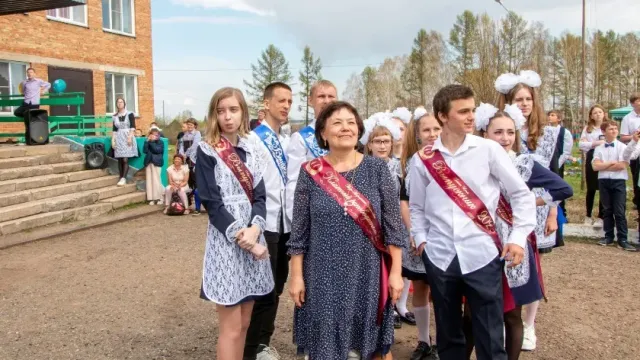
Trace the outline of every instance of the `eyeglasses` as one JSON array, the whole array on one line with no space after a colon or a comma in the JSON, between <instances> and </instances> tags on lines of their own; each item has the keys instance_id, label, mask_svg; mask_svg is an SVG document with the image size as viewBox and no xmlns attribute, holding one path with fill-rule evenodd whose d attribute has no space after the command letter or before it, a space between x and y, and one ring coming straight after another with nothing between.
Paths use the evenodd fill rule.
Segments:
<instances>
[{"instance_id":1,"label":"eyeglasses","mask_svg":"<svg viewBox=\"0 0 640 360\"><path fill-rule=\"evenodd\" d=\"M391 145L392 141L390 140L373 140L373 144L378 146L382 145L386 146Z\"/></svg>"}]
</instances>

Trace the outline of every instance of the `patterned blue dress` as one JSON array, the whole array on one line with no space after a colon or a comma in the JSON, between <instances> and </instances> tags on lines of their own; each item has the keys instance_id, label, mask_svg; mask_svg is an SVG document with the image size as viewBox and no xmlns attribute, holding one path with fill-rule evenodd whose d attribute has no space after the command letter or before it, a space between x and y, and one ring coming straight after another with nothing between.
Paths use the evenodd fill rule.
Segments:
<instances>
[{"instance_id":1,"label":"patterned blue dress","mask_svg":"<svg viewBox=\"0 0 640 360\"><path fill-rule=\"evenodd\" d=\"M380 284L380 262L381 256L351 217L345 215L342 207L314 182L306 171L302 168L296 187L291 238L288 243L290 255L304 254L303 269L306 297L303 307L295 310L294 319L293 340L300 350L307 353L311 360L346 360L350 349L358 352L364 359L368 359L375 353L385 353L389 351L394 338L392 303L387 303L381 326L376 323ZM381 225L386 245L405 246L405 240L401 235L401 223L397 190L386 163L382 160L366 155L361 163L347 179L354 175L353 184L370 202Z\"/></svg>"}]
</instances>

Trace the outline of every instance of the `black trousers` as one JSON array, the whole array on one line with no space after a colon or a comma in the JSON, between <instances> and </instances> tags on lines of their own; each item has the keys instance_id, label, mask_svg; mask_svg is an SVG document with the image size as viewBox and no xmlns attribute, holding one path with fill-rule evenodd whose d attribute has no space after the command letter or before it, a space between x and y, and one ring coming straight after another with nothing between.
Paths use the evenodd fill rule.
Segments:
<instances>
[{"instance_id":1,"label":"black trousers","mask_svg":"<svg viewBox=\"0 0 640 360\"><path fill-rule=\"evenodd\" d=\"M468 274L462 275L457 255L453 260L445 272L432 264L424 251L422 256L426 268L433 299L437 333L438 353L441 360L463 360L467 358L462 319L462 296L465 296L471 310L472 322L472 330L475 341L476 356L478 360L507 360L507 355L504 347L503 318L502 276L503 262L497 257L484 267Z\"/></svg>"},{"instance_id":2,"label":"black trousers","mask_svg":"<svg viewBox=\"0 0 640 360\"><path fill-rule=\"evenodd\" d=\"M23 102L23 104L14 110L14 116L23 118L24 120L25 132L25 139L29 139L29 128L27 120L24 115L30 110L35 109L39 109L41 105L35 104L31 104Z\"/></svg>"},{"instance_id":3,"label":"black trousers","mask_svg":"<svg viewBox=\"0 0 640 360\"><path fill-rule=\"evenodd\" d=\"M605 239L614 241L614 224L617 231L617 238L618 242L626 242L628 231L626 217L626 181L619 179L599 179L599 185L600 197L603 207L603 229L605 233Z\"/></svg>"},{"instance_id":4,"label":"black trousers","mask_svg":"<svg viewBox=\"0 0 640 360\"><path fill-rule=\"evenodd\" d=\"M632 176L633 192L633 198L632 203L640 210L639 201L640 203L640 190L638 187L638 176L640 172L640 165L639 163L640 159L630 160L630 167Z\"/></svg>"},{"instance_id":5,"label":"black trousers","mask_svg":"<svg viewBox=\"0 0 640 360\"><path fill-rule=\"evenodd\" d=\"M291 233L282 234L264 231L264 234L270 256L270 261L275 283L274 291L264 296L259 297L256 299L252 313L250 325L247 334L244 352L244 359L255 359L257 349L259 345L269 345L272 336L275 330L275 323L279 302L279 297L283 293L284 287L288 277L289 269L289 258L286 245Z\"/></svg>"}]
</instances>

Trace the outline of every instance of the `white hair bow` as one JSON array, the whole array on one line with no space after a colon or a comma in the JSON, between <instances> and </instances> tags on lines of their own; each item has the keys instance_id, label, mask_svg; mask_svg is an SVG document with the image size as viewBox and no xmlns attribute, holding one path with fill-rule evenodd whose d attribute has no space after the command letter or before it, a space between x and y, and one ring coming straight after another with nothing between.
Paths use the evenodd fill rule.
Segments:
<instances>
[{"instance_id":1,"label":"white hair bow","mask_svg":"<svg viewBox=\"0 0 640 360\"><path fill-rule=\"evenodd\" d=\"M499 93L504 94L508 94L517 84L521 83L533 88L539 87L542 83L540 75L534 71L530 70L524 70L518 75L511 73L506 73L501 75L496 79L495 84L495 88Z\"/></svg>"},{"instance_id":2,"label":"white hair bow","mask_svg":"<svg viewBox=\"0 0 640 360\"><path fill-rule=\"evenodd\" d=\"M423 107L419 107L414 110L413 119L413 120L417 121L418 120L422 117L428 113L428 111Z\"/></svg>"},{"instance_id":3,"label":"white hair bow","mask_svg":"<svg viewBox=\"0 0 640 360\"><path fill-rule=\"evenodd\" d=\"M526 119L521 110L516 104L511 104L513 105L506 105L504 109L504 112L508 114L514 122L516 130L520 130L524 125L526 123Z\"/></svg>"},{"instance_id":4,"label":"white hair bow","mask_svg":"<svg viewBox=\"0 0 640 360\"><path fill-rule=\"evenodd\" d=\"M482 103L475 109L475 123L477 131L486 131L491 118L493 118L498 111L498 109L492 105L486 103Z\"/></svg>"},{"instance_id":5,"label":"white hair bow","mask_svg":"<svg viewBox=\"0 0 640 360\"><path fill-rule=\"evenodd\" d=\"M397 118L404 122L406 124L407 124L411 121L412 117L412 115L408 108L404 107L399 107L393 111L392 116L393 118Z\"/></svg>"},{"instance_id":6,"label":"white hair bow","mask_svg":"<svg viewBox=\"0 0 640 360\"><path fill-rule=\"evenodd\" d=\"M379 126L386 127L389 131L394 141L398 141L401 136L401 132L399 127L392 120L392 115L389 113L384 113L380 112L372 115L366 120L364 122L364 126L365 130L360 140L363 145L367 144L374 129Z\"/></svg>"}]
</instances>

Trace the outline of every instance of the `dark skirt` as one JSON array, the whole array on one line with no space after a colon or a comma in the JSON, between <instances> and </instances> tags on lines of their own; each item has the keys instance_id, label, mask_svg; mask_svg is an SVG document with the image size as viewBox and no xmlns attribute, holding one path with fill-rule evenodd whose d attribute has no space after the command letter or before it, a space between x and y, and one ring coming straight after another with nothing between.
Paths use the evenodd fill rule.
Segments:
<instances>
[{"instance_id":1,"label":"dark skirt","mask_svg":"<svg viewBox=\"0 0 640 360\"><path fill-rule=\"evenodd\" d=\"M427 284L428 284L428 280L426 273L421 273L413 271L410 270L404 267L402 267L402 277L412 281L423 281Z\"/></svg>"},{"instance_id":2,"label":"dark skirt","mask_svg":"<svg viewBox=\"0 0 640 360\"><path fill-rule=\"evenodd\" d=\"M594 155L594 148L586 153L585 170L586 182L587 190L590 191L594 190L597 191L599 186L598 183L598 172L594 171L592 166L592 162Z\"/></svg>"},{"instance_id":3,"label":"dark skirt","mask_svg":"<svg viewBox=\"0 0 640 360\"><path fill-rule=\"evenodd\" d=\"M517 306L521 306L529 304L544 298L541 271L536 260L537 256L535 250L530 242L527 241L529 261L529 279L527 283L521 286L509 288L506 278L503 275L504 313L508 312L512 310Z\"/></svg>"}]
</instances>

